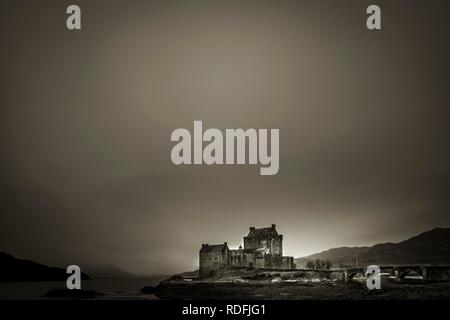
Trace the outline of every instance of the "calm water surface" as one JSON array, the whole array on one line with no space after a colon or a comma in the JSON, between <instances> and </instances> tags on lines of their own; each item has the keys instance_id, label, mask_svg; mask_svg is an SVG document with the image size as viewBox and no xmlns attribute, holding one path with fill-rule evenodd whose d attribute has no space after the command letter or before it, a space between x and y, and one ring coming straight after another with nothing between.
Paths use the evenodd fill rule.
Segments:
<instances>
[{"instance_id":1,"label":"calm water surface","mask_svg":"<svg viewBox=\"0 0 450 320\"><path fill-rule=\"evenodd\" d=\"M95 299L142 299L146 300L151 299L157 299L154 295L148 294L143 294L139 291L145 286L155 286L167 277L156 277L152 278L123 278L101 279L95 279L87 281L82 281L82 289L89 290L104 294ZM50 299L43 296L50 290L59 288L63 289L67 288L65 282L52 281L50 282L24 282L0 283L0 299Z\"/></svg>"}]
</instances>

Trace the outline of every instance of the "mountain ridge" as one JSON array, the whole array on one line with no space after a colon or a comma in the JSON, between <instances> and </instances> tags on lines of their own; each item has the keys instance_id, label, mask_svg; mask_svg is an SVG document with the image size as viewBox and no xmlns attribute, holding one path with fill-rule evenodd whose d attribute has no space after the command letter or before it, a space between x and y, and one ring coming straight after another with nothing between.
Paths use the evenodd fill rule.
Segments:
<instances>
[{"instance_id":1,"label":"mountain ridge","mask_svg":"<svg viewBox=\"0 0 450 320\"><path fill-rule=\"evenodd\" d=\"M450 228L445 228L439 227L424 232L410 238L397 243L389 242L376 244L372 246L331 248L327 250L304 257L294 258L298 268L305 268L307 262L314 259L327 260L332 262L333 267L344 267L355 266L357 258L359 265L367 265L371 264L386 265L393 264L397 265L406 264L450 264Z\"/></svg>"},{"instance_id":2,"label":"mountain ridge","mask_svg":"<svg viewBox=\"0 0 450 320\"><path fill-rule=\"evenodd\" d=\"M57 267L52 267L35 262L31 260L19 259L5 252L0 251L0 282L11 282L34 281L66 281L69 276L66 272L66 269ZM81 271L81 280L90 280L90 277L85 273Z\"/></svg>"}]
</instances>

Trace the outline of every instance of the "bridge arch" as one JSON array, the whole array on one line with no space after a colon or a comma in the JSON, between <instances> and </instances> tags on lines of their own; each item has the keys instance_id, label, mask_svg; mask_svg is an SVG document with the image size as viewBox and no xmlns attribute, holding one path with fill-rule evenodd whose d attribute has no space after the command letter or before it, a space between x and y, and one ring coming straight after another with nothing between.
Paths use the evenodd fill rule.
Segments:
<instances>
[{"instance_id":1,"label":"bridge arch","mask_svg":"<svg viewBox=\"0 0 450 320\"><path fill-rule=\"evenodd\" d=\"M359 271L353 271L348 273L347 278L348 280L352 280L356 277L363 278L365 277L364 273Z\"/></svg>"},{"instance_id":2,"label":"bridge arch","mask_svg":"<svg viewBox=\"0 0 450 320\"><path fill-rule=\"evenodd\" d=\"M398 278L401 279L405 279L406 276L419 276L423 278L423 276L424 276L421 268L406 268L408 269L400 270L398 272Z\"/></svg>"}]
</instances>

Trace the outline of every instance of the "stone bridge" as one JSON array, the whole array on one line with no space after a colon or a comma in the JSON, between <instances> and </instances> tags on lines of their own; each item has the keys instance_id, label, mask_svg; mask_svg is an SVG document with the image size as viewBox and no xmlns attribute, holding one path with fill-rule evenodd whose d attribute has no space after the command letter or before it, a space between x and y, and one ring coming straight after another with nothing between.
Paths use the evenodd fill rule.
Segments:
<instances>
[{"instance_id":1,"label":"stone bridge","mask_svg":"<svg viewBox=\"0 0 450 320\"><path fill-rule=\"evenodd\" d=\"M423 280L428 281L450 281L450 266L425 266L421 265L401 266L392 266L379 266L381 274L387 274L393 276L398 280L403 279L412 272L421 276ZM366 268L361 267L359 268L349 268L343 269L345 282L346 281L350 280L357 275L361 276L366 277Z\"/></svg>"}]
</instances>

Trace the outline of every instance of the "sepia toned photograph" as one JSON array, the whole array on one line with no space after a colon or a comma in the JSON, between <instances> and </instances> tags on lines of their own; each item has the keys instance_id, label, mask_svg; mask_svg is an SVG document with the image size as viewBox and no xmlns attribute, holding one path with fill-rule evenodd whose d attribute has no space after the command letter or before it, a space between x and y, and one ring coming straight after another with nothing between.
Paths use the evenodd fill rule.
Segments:
<instances>
[{"instance_id":1,"label":"sepia toned photograph","mask_svg":"<svg viewBox=\"0 0 450 320\"><path fill-rule=\"evenodd\" d=\"M180 317L268 316L282 299L295 309L310 301L450 301L450 150L449 39L450 3L439 1L304 0L296 1L198 1L101 0L97 1L0 0L0 302L40 304L98 302L117 304L138 300L150 309L174 302L173 312Z\"/></svg>"}]
</instances>

